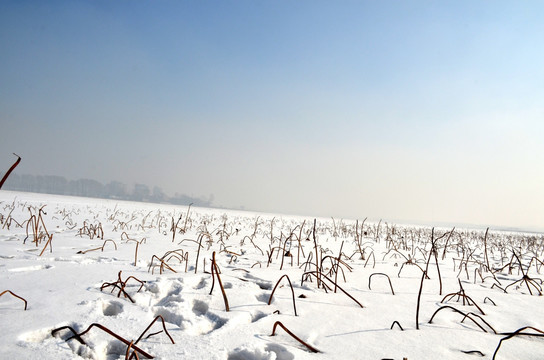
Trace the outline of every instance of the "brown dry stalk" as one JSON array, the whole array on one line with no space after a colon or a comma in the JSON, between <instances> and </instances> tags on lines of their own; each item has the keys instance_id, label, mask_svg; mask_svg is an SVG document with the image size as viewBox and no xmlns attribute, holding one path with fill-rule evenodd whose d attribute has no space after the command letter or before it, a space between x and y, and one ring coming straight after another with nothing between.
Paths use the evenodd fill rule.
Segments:
<instances>
[{"instance_id":1,"label":"brown dry stalk","mask_svg":"<svg viewBox=\"0 0 544 360\"><path fill-rule=\"evenodd\" d=\"M169 338L173 345L175 343L173 339L168 332L165 325L165 321L163 317L160 315L158 315L148 326L142 333L138 339L133 343L136 344L142 339L145 334L152 326L157 320L161 320L163 328L165 333ZM152 334L147 337L154 335Z\"/></svg>"},{"instance_id":2,"label":"brown dry stalk","mask_svg":"<svg viewBox=\"0 0 544 360\"><path fill-rule=\"evenodd\" d=\"M525 283L525 284L531 295L533 295L530 285L533 286L536 291L538 291L538 295L542 295L542 288L536 281L536 280L540 281L540 284L542 284L542 280L537 278L532 278L528 276L527 271L524 270L521 261L516 253L514 251L513 255L517 260L519 264L519 269L521 270L522 274L522 278L510 284L504 288L504 292L506 293L508 288L518 283Z\"/></svg>"},{"instance_id":3,"label":"brown dry stalk","mask_svg":"<svg viewBox=\"0 0 544 360\"><path fill-rule=\"evenodd\" d=\"M139 360L139 358L136 351L132 351L132 353L130 353L130 351L134 343L134 341L131 341L127 348L125 355L125 359L129 360L134 358L135 357Z\"/></svg>"},{"instance_id":4,"label":"brown dry stalk","mask_svg":"<svg viewBox=\"0 0 544 360\"><path fill-rule=\"evenodd\" d=\"M379 275L387 277L393 295L395 295L391 281L388 275L383 273L374 273L369 276L369 282L368 286L370 290L371 288L371 280L374 275Z\"/></svg>"},{"instance_id":5,"label":"brown dry stalk","mask_svg":"<svg viewBox=\"0 0 544 360\"><path fill-rule=\"evenodd\" d=\"M292 233L285 241L283 246L283 250L281 260L280 270L282 270L283 267L284 259L286 256L290 256L292 261L293 258L291 253L290 255L290 251L286 251L286 246L288 241L291 239L292 235ZM280 242L281 244L281 239Z\"/></svg>"},{"instance_id":6,"label":"brown dry stalk","mask_svg":"<svg viewBox=\"0 0 544 360\"><path fill-rule=\"evenodd\" d=\"M317 243L316 236L316 219L314 219L314 221L312 233L314 244L315 251L316 257L316 271L317 283L317 287L320 288L320 282L321 284L320 277L321 273L319 270L319 260Z\"/></svg>"},{"instance_id":7,"label":"brown dry stalk","mask_svg":"<svg viewBox=\"0 0 544 360\"><path fill-rule=\"evenodd\" d=\"M341 260L340 261L342 254L342 250L344 242L345 241L342 241L338 256L336 260L337 260L335 266L336 264L335 278L334 283L335 281L335 287L334 291L336 294L337 286L337 280L339 264ZM331 272L333 268L334 270L334 264L333 267L331 268ZM345 276L344 277L344 281L346 281ZM342 269L342 274L344 275L343 271Z\"/></svg>"},{"instance_id":8,"label":"brown dry stalk","mask_svg":"<svg viewBox=\"0 0 544 360\"><path fill-rule=\"evenodd\" d=\"M0 190L7 179L11 173L17 166L20 162L21 161L21 157L14 153L12 154L18 157L18 158L15 162L9 169L3 177L1 181L0 182Z\"/></svg>"},{"instance_id":9,"label":"brown dry stalk","mask_svg":"<svg viewBox=\"0 0 544 360\"><path fill-rule=\"evenodd\" d=\"M198 263L199 256L200 252L200 248L203 246L201 244L204 236L203 234L199 234L197 242L198 242L197 255L195 265L195 274L197 273Z\"/></svg>"},{"instance_id":10,"label":"brown dry stalk","mask_svg":"<svg viewBox=\"0 0 544 360\"><path fill-rule=\"evenodd\" d=\"M434 226L431 231L431 249L428 256L426 270L423 270L418 295L416 309L416 329L419 330L419 316L421 297L423 287L423 283L426 277L427 278L428 278L427 273L428 267L433 250L436 251L435 245L434 232ZM440 287L442 287L441 282L440 280ZM437 267L438 265L438 261L436 261L437 263Z\"/></svg>"},{"instance_id":11,"label":"brown dry stalk","mask_svg":"<svg viewBox=\"0 0 544 360\"><path fill-rule=\"evenodd\" d=\"M464 306L466 302L469 306L474 305L480 311L482 315L486 315L483 311L470 296L466 295L461 283L460 279L458 279L460 289L458 292L454 293L447 294L442 300L441 303L447 302L457 295L457 301L459 301L462 297L463 301L463 306ZM448 301L445 299L449 297Z\"/></svg>"},{"instance_id":12,"label":"brown dry stalk","mask_svg":"<svg viewBox=\"0 0 544 360\"><path fill-rule=\"evenodd\" d=\"M172 242L174 242L176 233L178 228L178 225L182 218L182 215L180 215L176 223L174 223L174 219L172 216L172 221L171 230L173 234L172 235Z\"/></svg>"},{"instance_id":13,"label":"brown dry stalk","mask_svg":"<svg viewBox=\"0 0 544 360\"><path fill-rule=\"evenodd\" d=\"M400 331L404 331L403 327L402 327L398 321L394 321L391 326L390 329L394 329L393 328L395 324L402 330Z\"/></svg>"},{"instance_id":14,"label":"brown dry stalk","mask_svg":"<svg viewBox=\"0 0 544 360\"><path fill-rule=\"evenodd\" d=\"M333 281L323 274L322 274L319 276L313 271L309 272L306 272L302 275L303 277L307 275L312 275L317 278L321 280L324 286L326 286L322 279L325 279L329 281L330 283L335 284L334 281ZM346 295L355 302L362 308L364 308L364 306L352 296L342 288L338 285L336 285L338 289L339 289Z\"/></svg>"},{"instance_id":15,"label":"brown dry stalk","mask_svg":"<svg viewBox=\"0 0 544 360\"><path fill-rule=\"evenodd\" d=\"M52 252L52 239L54 234L52 234L48 236L48 241L46 243L39 256L41 257L45 251L48 245L49 245L51 254Z\"/></svg>"},{"instance_id":16,"label":"brown dry stalk","mask_svg":"<svg viewBox=\"0 0 544 360\"><path fill-rule=\"evenodd\" d=\"M484 241L484 256L486 263L487 269L488 271L492 271L489 264L489 259L487 249L487 237L489 229L489 227L488 226L485 233L483 243Z\"/></svg>"},{"instance_id":17,"label":"brown dry stalk","mask_svg":"<svg viewBox=\"0 0 544 360\"><path fill-rule=\"evenodd\" d=\"M448 245L449 242L455 230L455 227L453 227L453 228L449 233L448 238L446 240L443 251L442 256L442 260L446 259L445 258Z\"/></svg>"},{"instance_id":18,"label":"brown dry stalk","mask_svg":"<svg viewBox=\"0 0 544 360\"><path fill-rule=\"evenodd\" d=\"M107 242L113 242L115 249L116 250L117 250L117 246L114 240L110 239L106 239L108 240L105 240L102 246L97 248L94 248L86 250L81 250L76 253L79 254L84 254L88 252L100 250L103 252L104 250L104 248Z\"/></svg>"},{"instance_id":19,"label":"brown dry stalk","mask_svg":"<svg viewBox=\"0 0 544 360\"><path fill-rule=\"evenodd\" d=\"M222 293L225 305L226 312L229 312L229 306L227 297L219 274L220 273L215 260L215 250L212 254L212 262L211 266L212 280L212 286L210 291L210 295L211 295L214 287L214 273L216 277L217 275L218 282L220 286Z\"/></svg>"},{"instance_id":20,"label":"brown dry stalk","mask_svg":"<svg viewBox=\"0 0 544 360\"><path fill-rule=\"evenodd\" d=\"M487 299L488 300L495 306L496 306L495 302L490 298L489 297L485 297L483 301L485 304Z\"/></svg>"},{"instance_id":21,"label":"brown dry stalk","mask_svg":"<svg viewBox=\"0 0 544 360\"><path fill-rule=\"evenodd\" d=\"M187 272L188 266L188 260L189 252L184 252L184 250L182 249L175 249L177 250L168 251L164 254L162 258L160 258L164 260L167 257L169 258L165 260L165 262L169 262L172 258L176 258L181 264L184 260L186 264L185 268L185 272Z\"/></svg>"},{"instance_id":22,"label":"brown dry stalk","mask_svg":"<svg viewBox=\"0 0 544 360\"><path fill-rule=\"evenodd\" d=\"M25 304L24 310L27 310L27 301L25 299L9 290L6 290L1 293L0 292L0 297L6 293L8 293L17 298L21 299Z\"/></svg>"},{"instance_id":23,"label":"brown dry stalk","mask_svg":"<svg viewBox=\"0 0 544 360\"><path fill-rule=\"evenodd\" d=\"M495 287L499 288L501 290L505 293L506 293L506 290L502 288L498 285L494 283L493 285L492 283L491 289L493 289Z\"/></svg>"},{"instance_id":24,"label":"brown dry stalk","mask_svg":"<svg viewBox=\"0 0 544 360\"><path fill-rule=\"evenodd\" d=\"M432 323L432 321L438 312L439 312L444 309L450 309L464 316L462 320L462 322L467 318L469 319L475 324L483 331L487 333L488 331L469 315L471 315L476 316L496 334L496 333L495 329L478 315L473 313L465 313L451 306L447 305L445 305L436 310L434 314L431 317L428 323Z\"/></svg>"},{"instance_id":25,"label":"brown dry stalk","mask_svg":"<svg viewBox=\"0 0 544 360\"><path fill-rule=\"evenodd\" d=\"M418 294L416 310L416 329L419 330L419 314L421 297L423 285L424 280L426 275L425 271L423 271L421 279L420 286Z\"/></svg>"},{"instance_id":26,"label":"brown dry stalk","mask_svg":"<svg viewBox=\"0 0 544 360\"><path fill-rule=\"evenodd\" d=\"M153 266L153 263L154 259L157 259L161 264L159 268L160 270L160 274L162 274L163 270L164 267L168 268L171 271L175 273L177 273L174 269L169 266L164 260L160 258L155 255L153 255L148 270L149 272L151 269L152 274L153 274L155 266L157 266L158 265Z\"/></svg>"},{"instance_id":27,"label":"brown dry stalk","mask_svg":"<svg viewBox=\"0 0 544 360\"><path fill-rule=\"evenodd\" d=\"M131 342L125 339L102 325L97 323L92 323L84 332L78 333L72 328L68 326L64 326L51 331L52 337L59 331L66 329L70 330L74 335L65 340L68 341L74 338L82 344L86 345L82 338L82 336L88 332L94 327L96 327L102 330L125 344L126 345L138 352L144 356L149 359L153 359L153 356L149 354Z\"/></svg>"},{"instance_id":28,"label":"brown dry stalk","mask_svg":"<svg viewBox=\"0 0 544 360\"><path fill-rule=\"evenodd\" d=\"M105 240L101 249L102 249L103 252L105 246L107 242L113 242L115 249L116 250L117 250L117 246L114 240L110 239L106 239L108 240Z\"/></svg>"},{"instance_id":29,"label":"brown dry stalk","mask_svg":"<svg viewBox=\"0 0 544 360\"><path fill-rule=\"evenodd\" d=\"M371 256L372 256L373 262L373 268L374 268L376 264L374 252L373 250L369 255L369 256L366 261L364 266L366 269L366 266L368 262L369 261Z\"/></svg>"},{"instance_id":30,"label":"brown dry stalk","mask_svg":"<svg viewBox=\"0 0 544 360\"><path fill-rule=\"evenodd\" d=\"M527 336L544 337L544 331L538 329L530 326L526 326L526 327L521 328L511 333L501 333L501 335L507 335L506 337L502 338L499 342L497 347L493 355L492 360L495 360L496 355L503 341L504 341L516 336ZM528 329L533 330L537 332L538 333L524 333L523 331Z\"/></svg>"},{"instance_id":31,"label":"brown dry stalk","mask_svg":"<svg viewBox=\"0 0 544 360\"><path fill-rule=\"evenodd\" d=\"M273 330L271 336L275 336L276 329L278 325L292 337L300 343L307 347L310 351L315 353L319 353L320 351L310 345L302 340L293 333L283 325L280 321L276 321L273 326Z\"/></svg>"},{"instance_id":32,"label":"brown dry stalk","mask_svg":"<svg viewBox=\"0 0 544 360\"><path fill-rule=\"evenodd\" d=\"M295 300L295 296L292 284L288 276L286 274L281 277L280 278L274 287L271 294L269 299L268 304L269 305L271 304L274 293L279 284L283 278L286 278L288 282L291 289L292 295L293 304L295 316L299 316L297 314Z\"/></svg>"},{"instance_id":33,"label":"brown dry stalk","mask_svg":"<svg viewBox=\"0 0 544 360\"><path fill-rule=\"evenodd\" d=\"M136 242L135 253L135 257L134 266L137 266L137 262L138 248L140 243L138 242Z\"/></svg>"},{"instance_id":34,"label":"brown dry stalk","mask_svg":"<svg viewBox=\"0 0 544 360\"><path fill-rule=\"evenodd\" d=\"M468 354L477 354L481 356L482 357L486 356L480 351L478 350L469 350L467 351L463 350L459 350L463 353Z\"/></svg>"},{"instance_id":35,"label":"brown dry stalk","mask_svg":"<svg viewBox=\"0 0 544 360\"><path fill-rule=\"evenodd\" d=\"M187 210L184 226L183 231L184 234L187 230L187 223L189 219L189 217L190 209L193 204L194 203L190 203Z\"/></svg>"},{"instance_id":36,"label":"brown dry stalk","mask_svg":"<svg viewBox=\"0 0 544 360\"><path fill-rule=\"evenodd\" d=\"M49 237L49 234L46 228L45 224L43 220L42 213L46 213L42 209L47 205L43 205L42 207L38 209L38 216L32 213L31 207L29 205L28 209L30 213L30 217L26 225L26 236L23 242L24 244L29 236L29 225L31 228L34 239L33 241L37 247L43 238ZM39 229L41 225L41 230Z\"/></svg>"},{"instance_id":37,"label":"brown dry stalk","mask_svg":"<svg viewBox=\"0 0 544 360\"><path fill-rule=\"evenodd\" d=\"M118 298L122 293L126 299L127 298L133 303L135 302L125 290L125 288L127 284L130 279L134 279L140 283L140 287L137 292L140 292L142 288L144 285L145 281L142 281L133 276L129 276L125 281L122 280L121 275L122 271L119 271L118 275L118 279L116 282L110 283L106 282L102 284L100 290L102 291L106 288L111 286L113 288L111 292L117 288L119 289L119 292L117 296Z\"/></svg>"}]
</instances>

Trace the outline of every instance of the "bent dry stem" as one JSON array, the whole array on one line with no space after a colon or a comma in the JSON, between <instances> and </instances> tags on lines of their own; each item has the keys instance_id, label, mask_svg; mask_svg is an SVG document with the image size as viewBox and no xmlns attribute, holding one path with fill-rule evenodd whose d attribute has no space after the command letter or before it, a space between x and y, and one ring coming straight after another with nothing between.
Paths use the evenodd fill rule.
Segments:
<instances>
[{"instance_id":1,"label":"bent dry stem","mask_svg":"<svg viewBox=\"0 0 544 360\"><path fill-rule=\"evenodd\" d=\"M159 314L148 326L142 333L138 339L133 343L136 344L142 339L145 334L153 325L157 320L161 320L163 329L165 333L169 338L173 345L175 343L173 339L168 332L165 325L165 321L163 317ZM145 338L148 338L158 333L153 333L149 335ZM159 333L162 332L161 330Z\"/></svg>"},{"instance_id":2,"label":"bent dry stem","mask_svg":"<svg viewBox=\"0 0 544 360\"><path fill-rule=\"evenodd\" d=\"M21 161L21 157L14 153L13 154L13 155L17 156L18 159L15 162L8 170L1 180L0 183L0 190L11 173L17 166L20 162Z\"/></svg>"},{"instance_id":3,"label":"bent dry stem","mask_svg":"<svg viewBox=\"0 0 544 360\"><path fill-rule=\"evenodd\" d=\"M362 308L365 308L362 304L346 291L326 276L322 274L319 276L316 272L310 271L312 272L307 272L303 274L303 278L307 275L312 275L318 279L321 279L321 281L325 288L325 286L326 286L323 280L324 279L328 280L331 283L336 285L338 289L339 289L347 296L355 302Z\"/></svg>"},{"instance_id":4,"label":"bent dry stem","mask_svg":"<svg viewBox=\"0 0 544 360\"><path fill-rule=\"evenodd\" d=\"M321 352L302 340L283 325L280 321L276 321L273 326L273 328L271 336L275 336L275 334L277 326L279 326L285 331L292 337L307 348L312 352L317 353Z\"/></svg>"},{"instance_id":5,"label":"bent dry stem","mask_svg":"<svg viewBox=\"0 0 544 360\"><path fill-rule=\"evenodd\" d=\"M506 337L502 338L499 342L497 347L493 355L492 360L495 360L500 347L502 344L502 342L511 339L512 337L519 336L525 336L544 337L544 331L541 330L530 326L526 326L526 327L521 328L511 333L501 333L501 335L507 335ZM536 332L537 333L529 333L523 332L526 330L532 330Z\"/></svg>"},{"instance_id":6,"label":"bent dry stem","mask_svg":"<svg viewBox=\"0 0 544 360\"><path fill-rule=\"evenodd\" d=\"M487 333L488 331L481 325L475 320L471 317L471 315L476 317L492 330L495 334L497 333L493 327L488 323L480 316L471 312L467 313L465 313L451 306L447 305L445 305L436 310L434 314L431 317L428 323L432 323L433 320L436 315L442 310L447 309L451 309L451 310L460 314L464 316L461 322L463 322L467 318L473 322L476 325L483 331Z\"/></svg>"},{"instance_id":7,"label":"bent dry stem","mask_svg":"<svg viewBox=\"0 0 544 360\"><path fill-rule=\"evenodd\" d=\"M0 292L0 297L4 295L6 293L8 293L15 297L20 299L24 302L25 306L24 305L24 310L27 310L27 300L26 300L22 297L16 294L9 290L6 290L1 293Z\"/></svg>"},{"instance_id":8,"label":"bent dry stem","mask_svg":"<svg viewBox=\"0 0 544 360\"><path fill-rule=\"evenodd\" d=\"M392 293L392 295L395 295L391 281L388 275L383 273L374 273L369 276L369 281L368 286L371 291L371 280L374 275L379 275L384 276L388 279L389 283Z\"/></svg>"},{"instance_id":9,"label":"bent dry stem","mask_svg":"<svg viewBox=\"0 0 544 360\"><path fill-rule=\"evenodd\" d=\"M463 301L463 305L468 304L469 306L473 305L479 310L482 315L486 315L483 311L470 296L466 295L461 282L460 279L458 279L460 290L456 293L447 294L442 300L441 303L447 302L457 295L457 301L459 301L462 297ZM445 299L448 298L448 300Z\"/></svg>"},{"instance_id":10,"label":"bent dry stem","mask_svg":"<svg viewBox=\"0 0 544 360\"><path fill-rule=\"evenodd\" d=\"M149 359L153 359L153 356L136 346L136 345L117 334L102 325L97 323L93 323L84 331L78 334L72 327L66 326L55 329L51 331L52 336L55 336L56 333L62 330L69 329L74 335L65 340L68 341L74 338L82 344L87 345L82 338L82 336L89 332L94 326L100 329L118 340L122 342L126 345L129 346L144 356Z\"/></svg>"},{"instance_id":11,"label":"bent dry stem","mask_svg":"<svg viewBox=\"0 0 544 360\"><path fill-rule=\"evenodd\" d=\"M220 273L216 263L215 256L215 252L213 252L212 257L211 271L212 275L212 286L210 291L210 295L212 294L214 286L214 273L216 277L217 275L218 282L220 286L222 293L224 301L225 307L225 311L228 312L230 310L228 301L221 279L219 273Z\"/></svg>"},{"instance_id":12,"label":"bent dry stem","mask_svg":"<svg viewBox=\"0 0 544 360\"><path fill-rule=\"evenodd\" d=\"M296 306L295 301L295 296L292 284L288 276L286 274L281 277L280 278L273 289L269 299L268 301L268 305L270 305L272 301L273 296L276 289L283 278L286 278L288 282L291 289L292 295L293 304L295 316L297 316Z\"/></svg>"}]
</instances>

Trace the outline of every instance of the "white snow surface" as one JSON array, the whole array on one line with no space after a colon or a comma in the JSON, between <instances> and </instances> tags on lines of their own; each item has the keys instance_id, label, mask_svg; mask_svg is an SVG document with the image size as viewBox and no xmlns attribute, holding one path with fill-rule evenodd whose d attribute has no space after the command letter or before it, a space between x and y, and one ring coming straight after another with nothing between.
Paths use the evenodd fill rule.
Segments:
<instances>
[{"instance_id":1,"label":"white snow surface","mask_svg":"<svg viewBox=\"0 0 544 360\"><path fill-rule=\"evenodd\" d=\"M135 342L154 319L161 315L172 342L163 329L160 317L135 346L156 359L251 359L255 360L324 359L493 359L544 359L544 337L521 335L503 341L495 355L498 343L510 333L527 326L544 331L543 296L538 296L544 247L544 235L489 231L484 247L484 230L451 229L408 226L318 217L314 233L314 218L307 217L95 199L4 191L0 191L0 292L8 290L25 299L27 303L7 292L0 297L0 359L125 359L128 345L95 325L78 340L68 328L52 331L67 326L80 334L92 324L99 324L123 339ZM416 325L417 296L431 250L431 238L435 239L439 269L432 255L420 297L419 330ZM214 253L230 309L226 307L217 279L212 293L211 261ZM342 288L325 279L321 286L315 276L303 276L305 271L316 271L316 257L323 273ZM271 330L278 320L297 337L320 352L315 353L278 326L274 337ZM286 274L294 287L297 316L288 280L283 278L268 306L273 287ZM458 296L446 296L460 292L460 283L473 305ZM147 358L137 350L131 358ZM452 307L441 309L430 323L431 316L444 305ZM541 334L535 329L526 329L524 333ZM477 314L465 318L460 312ZM442 283L441 294L438 269Z\"/></svg>"}]
</instances>

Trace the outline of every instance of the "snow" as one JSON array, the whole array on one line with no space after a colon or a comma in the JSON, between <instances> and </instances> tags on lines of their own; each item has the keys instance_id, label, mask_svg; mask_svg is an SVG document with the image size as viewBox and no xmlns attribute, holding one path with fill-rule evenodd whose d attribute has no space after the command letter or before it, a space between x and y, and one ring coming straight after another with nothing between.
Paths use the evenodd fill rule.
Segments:
<instances>
[{"instance_id":1,"label":"snow","mask_svg":"<svg viewBox=\"0 0 544 360\"><path fill-rule=\"evenodd\" d=\"M361 248L356 244L355 221L317 218L315 243L313 236L314 218L156 204L150 204L4 191L0 191L0 291L9 290L28 301L28 309L24 310L24 301L5 292L0 298L0 357L16 359L125 359L127 345L96 326L80 337L86 344L79 343L66 328L52 335L52 329L69 326L80 333L93 324L99 324L128 341L136 341L152 321L160 315L174 344L163 330L160 318L135 346L157 359L404 359L491 359L503 335L526 326L544 330L543 298L538 293L544 238L542 234L509 233L490 230L486 240L491 268L509 267L491 273L485 269L484 231L456 229L448 241L449 230L381 223L358 222ZM516 336L501 343L495 359L542 359L544 352L544 340L535 336ZM330 289L326 292L315 277L302 283L306 260L311 259L305 271L315 271L316 245L324 273L342 288L334 292L334 284L325 280ZM438 272L434 257L430 261L420 298L419 331L416 327L416 310L421 279L431 247L432 235L435 240L443 290L441 295ZM214 253L230 308L228 312L217 279L210 296L212 284L211 263ZM529 288L522 282L508 286L524 276L511 250L516 250L527 276L537 285ZM278 326L273 337L272 330L277 320L307 344L320 351L315 354ZM465 292L484 313L455 295L441 303L445 295L460 292L460 282ZM32 213L38 221L41 207L43 223L38 222L38 235L44 235L35 242L32 227L27 225ZM297 317L294 312L292 295L286 278L282 279L269 306L272 289L283 275L287 275L294 288ZM439 311L430 324L431 315L446 304L464 313L470 313L475 322L448 308ZM125 283L126 298L113 284L120 279ZM341 248L343 255L339 267L334 267ZM169 252L161 272L159 259ZM178 223L173 240L172 222ZM49 247L46 231L53 236ZM447 240L448 245L444 260L442 254ZM411 257L413 261L402 266Z\"/></svg>"}]
</instances>

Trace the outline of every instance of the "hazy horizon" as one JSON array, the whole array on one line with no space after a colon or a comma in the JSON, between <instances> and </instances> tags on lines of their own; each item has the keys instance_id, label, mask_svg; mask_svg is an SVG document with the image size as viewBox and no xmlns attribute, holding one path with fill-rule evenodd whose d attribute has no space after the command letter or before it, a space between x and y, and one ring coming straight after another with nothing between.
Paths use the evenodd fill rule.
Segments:
<instances>
[{"instance_id":1,"label":"hazy horizon","mask_svg":"<svg viewBox=\"0 0 544 360\"><path fill-rule=\"evenodd\" d=\"M544 178L544 76L542 47L544 4L536 1L511 2L431 1L406 2L380 1L343 2L159 1L154 2L106 1L2 1L0 9L0 172L5 172L15 160L14 152L22 157L17 173L142 184L161 187L168 195L177 192L198 196L214 195L215 205L266 212L357 219L369 218L424 223L457 223L543 230Z\"/></svg>"}]
</instances>

